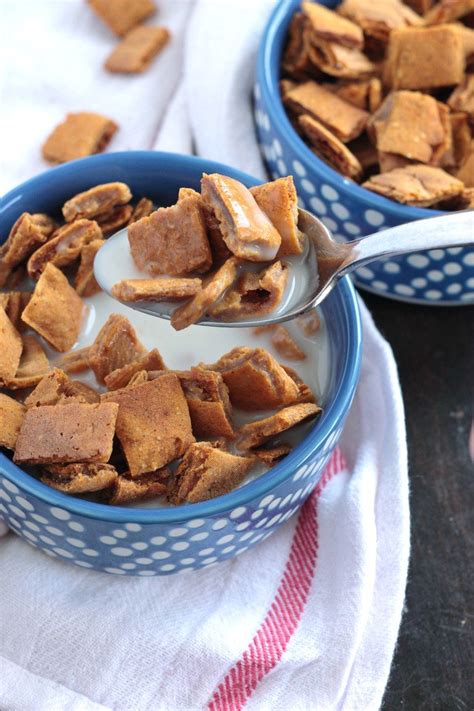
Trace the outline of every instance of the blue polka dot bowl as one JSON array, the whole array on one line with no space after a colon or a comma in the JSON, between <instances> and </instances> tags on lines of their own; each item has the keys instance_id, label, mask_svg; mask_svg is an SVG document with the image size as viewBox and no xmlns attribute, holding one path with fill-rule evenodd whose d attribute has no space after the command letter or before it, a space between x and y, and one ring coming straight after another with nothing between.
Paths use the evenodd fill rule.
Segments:
<instances>
[{"instance_id":1,"label":"blue polka dot bowl","mask_svg":"<svg viewBox=\"0 0 474 711\"><path fill-rule=\"evenodd\" d=\"M0 452L0 516L17 535L50 556L86 568L118 575L154 576L171 574L205 567L240 554L267 537L294 515L317 484L338 440L358 382L361 351L361 330L357 299L350 281L344 277L322 306L329 344L330 368L323 413L305 437L285 459L263 475L226 495L198 504L164 508L113 507L69 496L48 487L13 463L9 458ZM146 195L159 204L173 204L180 186L198 187L202 172L222 172L234 177L251 186L258 182L249 176L224 165L188 156L153 152L129 152L96 156L60 166L28 181L0 199L0 234L6 236L15 219L24 211L54 213L72 195L99 183L118 180L127 182L135 195Z\"/></svg>"},{"instance_id":2,"label":"blue polka dot bowl","mask_svg":"<svg viewBox=\"0 0 474 711\"><path fill-rule=\"evenodd\" d=\"M285 44L288 26L293 15L300 5L300 0L282 0L275 8L269 19L260 46L257 69L257 82L255 88L255 119L259 144L270 175L275 178L293 173L301 206L311 211L320 218L339 241L355 239L376 231L414 220L443 214L439 211L404 206L370 192L342 176L313 154L292 126L285 112L279 93L280 59ZM356 271L355 279L358 286L383 296L415 303L453 305L474 302L474 248L455 248L438 249L375 262ZM321 4L333 8L339 3L335 0L322 0Z\"/></svg>"}]
</instances>

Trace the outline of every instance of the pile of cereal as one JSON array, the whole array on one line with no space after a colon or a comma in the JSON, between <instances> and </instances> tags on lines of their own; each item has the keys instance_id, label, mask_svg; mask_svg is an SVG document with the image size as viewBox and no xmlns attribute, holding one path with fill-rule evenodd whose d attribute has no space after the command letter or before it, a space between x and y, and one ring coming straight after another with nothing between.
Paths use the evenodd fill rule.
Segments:
<instances>
[{"instance_id":1,"label":"pile of cereal","mask_svg":"<svg viewBox=\"0 0 474 711\"><path fill-rule=\"evenodd\" d=\"M407 5L398 0L345 0L333 11L315 2L305 1L292 19L287 45L282 58L281 97L293 125L315 154L343 175L361 183L365 188L407 205L455 210L474 207L474 143L472 133L474 117L474 4L465 0L412 0Z\"/></svg>"},{"instance_id":2,"label":"pile of cereal","mask_svg":"<svg viewBox=\"0 0 474 711\"><path fill-rule=\"evenodd\" d=\"M0 331L2 347L0 354L0 447L13 452L13 461L32 470L43 482L63 492L117 505L162 496L172 504L202 501L226 493L240 484L252 469L270 466L290 452L291 446L281 438L289 429L321 413L313 394L294 369L280 364L265 348L236 347L213 364L197 364L184 372L167 368L157 348L147 352L131 324L123 315L111 314L90 346L74 350L87 309L83 297L95 295L100 289L93 276L93 260L105 237L125 224L136 225L153 212L153 202L144 197L132 206L132 194L125 183L108 183L71 197L62 208L65 224L60 225L49 215L24 213L17 219L0 251ZM272 345L286 358L301 360L305 354L282 325L271 331ZM191 226L199 219L193 212L200 199L189 191L181 196ZM320 327L316 312L301 317L298 325L306 336ZM193 251L193 268L200 264L209 268L216 251L206 247L204 259ZM94 373L94 387L73 377ZM59 353L48 358L46 344ZM223 254L224 265L234 258ZM215 239L219 230L216 222L213 233ZM161 210L180 210L179 205ZM22 285L34 284L32 292Z\"/></svg>"}]
</instances>

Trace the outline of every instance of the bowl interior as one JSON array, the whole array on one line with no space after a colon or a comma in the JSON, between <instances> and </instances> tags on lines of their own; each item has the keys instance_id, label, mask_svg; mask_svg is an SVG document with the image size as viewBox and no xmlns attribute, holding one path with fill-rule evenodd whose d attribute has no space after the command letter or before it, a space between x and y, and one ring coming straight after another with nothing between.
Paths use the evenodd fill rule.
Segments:
<instances>
[{"instance_id":1,"label":"bowl interior","mask_svg":"<svg viewBox=\"0 0 474 711\"><path fill-rule=\"evenodd\" d=\"M198 516L214 515L220 511L241 504L265 493L281 482L314 450L325 445L338 429L351 403L359 373L361 346L360 318L355 293L350 281L346 277L325 301L322 308L328 334L330 353L330 373L324 413L307 436L285 460L261 476L229 494L209 501L176 508L133 509L121 507L111 507L67 496L44 485L12 463L8 457L0 453L0 469L26 490L44 500L89 517L118 521L157 522L186 520ZM249 186L259 183L254 178L227 166L198 158L165 153L140 151L136 152L106 154L76 161L50 170L26 182L3 197L0 202L0 242L5 239L12 224L23 211L57 213L64 201L76 193L103 182L123 181L130 185L133 194L152 198L157 204L166 205L175 202L180 187L187 186L198 189L202 172L222 172L238 179Z\"/></svg>"}]
</instances>

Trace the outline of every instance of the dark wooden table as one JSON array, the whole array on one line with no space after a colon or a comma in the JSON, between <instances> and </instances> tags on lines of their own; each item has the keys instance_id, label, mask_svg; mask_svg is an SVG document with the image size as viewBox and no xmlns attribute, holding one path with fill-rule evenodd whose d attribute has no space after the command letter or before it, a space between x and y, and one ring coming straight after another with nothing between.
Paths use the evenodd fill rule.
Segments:
<instances>
[{"instance_id":1,"label":"dark wooden table","mask_svg":"<svg viewBox=\"0 0 474 711\"><path fill-rule=\"evenodd\" d=\"M474 469L469 452L469 436L473 419L474 379L474 307L433 308L405 304L361 293L379 328L392 346L398 365L406 411L408 440L411 518L411 557L404 613L392 670L382 709L462 711L474 709Z\"/></svg>"}]
</instances>

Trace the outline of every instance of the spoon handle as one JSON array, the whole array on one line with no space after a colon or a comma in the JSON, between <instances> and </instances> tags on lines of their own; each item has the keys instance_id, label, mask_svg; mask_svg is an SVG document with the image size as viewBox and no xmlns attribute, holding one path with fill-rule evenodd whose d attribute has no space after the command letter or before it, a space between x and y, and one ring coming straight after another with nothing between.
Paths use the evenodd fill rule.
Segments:
<instances>
[{"instance_id":1,"label":"spoon handle","mask_svg":"<svg viewBox=\"0 0 474 711\"><path fill-rule=\"evenodd\" d=\"M430 249L467 246L474 246L474 211L471 210L410 222L381 231L365 237L352 243L351 255L342 269L343 273L351 271L355 268L378 258L398 255Z\"/></svg>"}]
</instances>

